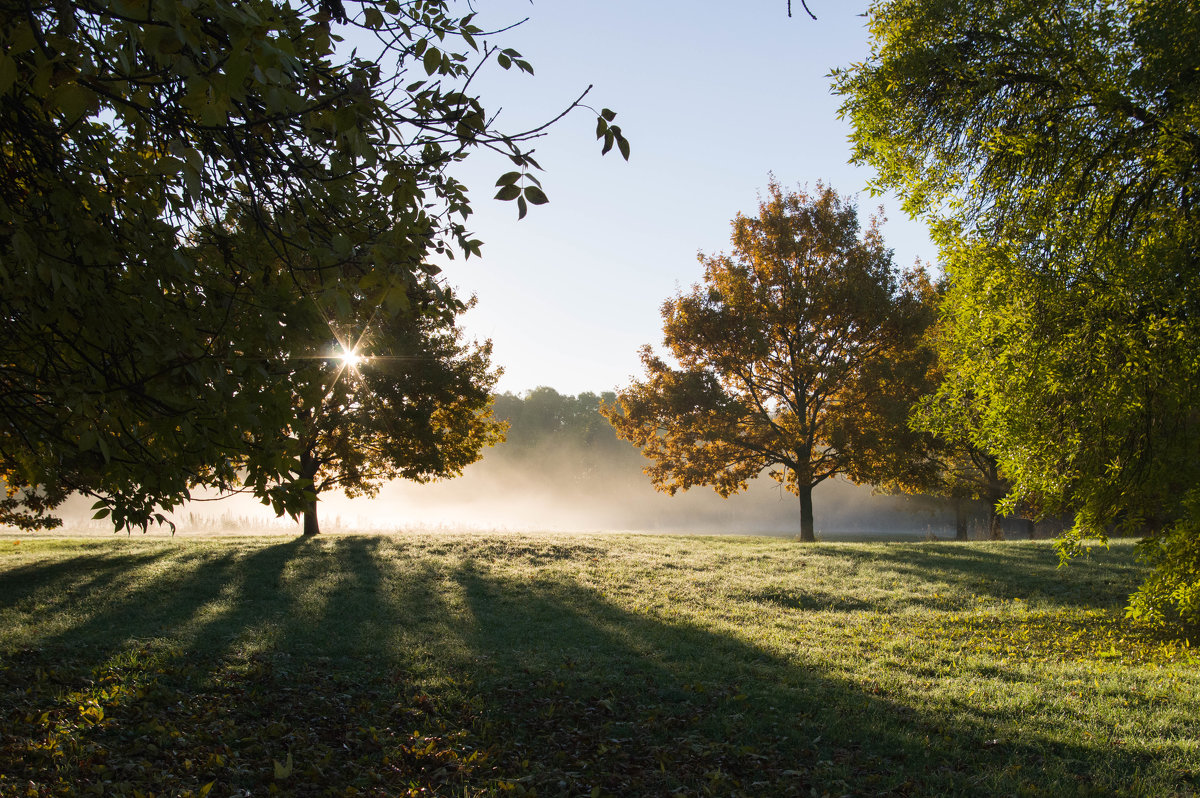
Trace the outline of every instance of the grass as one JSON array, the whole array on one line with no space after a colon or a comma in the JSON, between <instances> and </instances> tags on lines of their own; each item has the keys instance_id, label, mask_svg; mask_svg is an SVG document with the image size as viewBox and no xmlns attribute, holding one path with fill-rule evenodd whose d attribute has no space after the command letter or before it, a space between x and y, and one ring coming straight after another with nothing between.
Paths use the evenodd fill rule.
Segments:
<instances>
[{"instance_id":1,"label":"grass","mask_svg":"<svg viewBox=\"0 0 1200 798\"><path fill-rule=\"evenodd\" d=\"M165 539L0 539L0 795L538 795L542 796L719 795L1194 795L1200 787L1200 662L1186 641L1132 626L1122 618L1125 599L1143 577L1130 545L1121 543L1061 570L1046 543L871 543L803 545L777 539L626 536L342 536L282 542L279 538Z\"/></svg>"}]
</instances>

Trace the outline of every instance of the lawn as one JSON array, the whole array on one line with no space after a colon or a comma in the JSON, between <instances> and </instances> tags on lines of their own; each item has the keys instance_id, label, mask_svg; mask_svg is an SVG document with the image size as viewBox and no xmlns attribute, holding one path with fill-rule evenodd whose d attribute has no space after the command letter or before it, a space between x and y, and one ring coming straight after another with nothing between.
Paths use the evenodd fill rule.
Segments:
<instances>
[{"instance_id":1,"label":"lawn","mask_svg":"<svg viewBox=\"0 0 1200 798\"><path fill-rule=\"evenodd\" d=\"M1200 661L1185 639L1134 627L1124 620L1123 603L1143 575L1131 545L1118 543L1062 570L1047 543L797 543L782 539L595 535L555 536L426 534L407 536L336 535L308 541L282 538L0 538L0 796L443 795L447 796L1190 795L1200 790Z\"/></svg>"}]
</instances>

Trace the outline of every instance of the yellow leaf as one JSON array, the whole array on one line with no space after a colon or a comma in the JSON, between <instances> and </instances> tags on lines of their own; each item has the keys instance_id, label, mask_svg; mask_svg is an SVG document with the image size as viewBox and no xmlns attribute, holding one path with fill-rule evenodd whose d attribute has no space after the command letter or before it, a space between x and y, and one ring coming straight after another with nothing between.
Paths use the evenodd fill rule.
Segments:
<instances>
[{"instance_id":1,"label":"yellow leaf","mask_svg":"<svg viewBox=\"0 0 1200 798\"><path fill-rule=\"evenodd\" d=\"M278 780L285 780L291 776L293 769L293 760L292 753L290 752L286 755L286 760L283 765L278 760L273 760L274 764L274 778Z\"/></svg>"}]
</instances>

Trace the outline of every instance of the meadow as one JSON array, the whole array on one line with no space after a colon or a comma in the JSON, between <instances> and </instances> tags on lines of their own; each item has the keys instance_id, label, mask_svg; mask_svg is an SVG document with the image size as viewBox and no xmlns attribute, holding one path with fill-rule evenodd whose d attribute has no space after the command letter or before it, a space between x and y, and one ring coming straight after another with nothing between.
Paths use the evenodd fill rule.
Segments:
<instances>
[{"instance_id":1,"label":"meadow","mask_svg":"<svg viewBox=\"0 0 1200 798\"><path fill-rule=\"evenodd\" d=\"M1194 795L1200 788L1200 661L1186 637L1134 626L1124 619L1124 602L1144 574L1131 544L1119 541L1061 569L1048 542L800 544L783 539L618 535L336 535L310 540L282 538L0 538L0 796L126 795L131 796L358 795L389 796Z\"/></svg>"}]
</instances>

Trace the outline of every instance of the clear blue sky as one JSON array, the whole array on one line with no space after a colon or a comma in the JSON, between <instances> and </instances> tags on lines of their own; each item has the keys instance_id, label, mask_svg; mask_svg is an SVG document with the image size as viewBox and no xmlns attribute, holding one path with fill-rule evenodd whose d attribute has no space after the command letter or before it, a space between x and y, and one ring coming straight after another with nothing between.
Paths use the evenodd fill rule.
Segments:
<instances>
[{"instance_id":1,"label":"clear blue sky","mask_svg":"<svg viewBox=\"0 0 1200 798\"><path fill-rule=\"evenodd\" d=\"M475 210L469 226L485 242L483 258L446 264L449 282L480 300L464 321L469 336L494 340L496 362L506 370L498 388L516 392L547 384L564 393L613 390L641 374L636 352L641 344L661 342L661 301L701 279L696 252L729 251L730 222L737 212L751 213L772 172L785 187L822 180L844 194L858 193L863 218L882 203L890 220L883 232L901 267L937 258L924 225L908 220L892 197L872 198L864 190L872 172L849 166L848 125L837 118L838 99L830 94L828 71L863 58L867 51L866 0L810 0L817 22L807 18L797 0L789 20L786 0L745 0L739 3L626 0L490 0L479 4L479 25L499 27L528 17L526 24L493 40L521 51L534 65L536 76L491 69L478 89L490 110L502 106L501 125L513 129L551 119L591 83L590 105L613 108L633 150L628 164L613 152L601 159L591 113L577 110L535 145L549 202L518 223L514 204L492 201L494 178L511 167L502 159L474 156L456 173L471 187Z\"/></svg>"}]
</instances>

